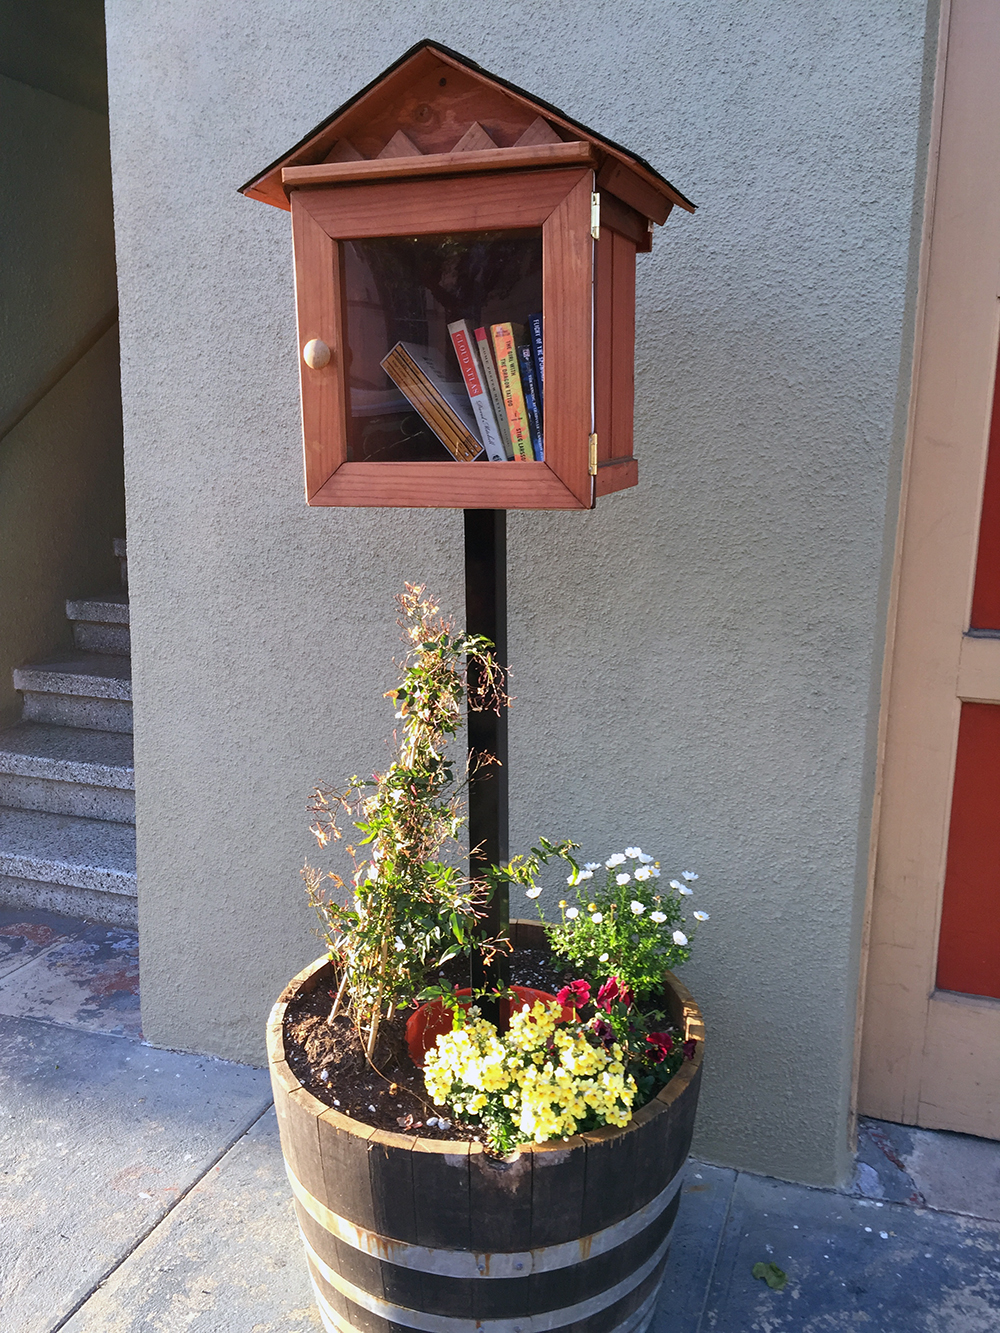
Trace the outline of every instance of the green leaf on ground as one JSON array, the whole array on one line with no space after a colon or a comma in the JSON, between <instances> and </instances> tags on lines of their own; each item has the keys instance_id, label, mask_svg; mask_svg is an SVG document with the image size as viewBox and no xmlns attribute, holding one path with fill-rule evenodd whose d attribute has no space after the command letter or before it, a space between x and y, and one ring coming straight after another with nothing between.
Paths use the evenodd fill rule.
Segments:
<instances>
[{"instance_id":1,"label":"green leaf on ground","mask_svg":"<svg viewBox=\"0 0 1000 1333\"><path fill-rule=\"evenodd\" d=\"M768 1263L758 1262L752 1267L752 1274L755 1279L763 1279L772 1290L779 1291L783 1290L788 1283L788 1275L773 1262Z\"/></svg>"}]
</instances>

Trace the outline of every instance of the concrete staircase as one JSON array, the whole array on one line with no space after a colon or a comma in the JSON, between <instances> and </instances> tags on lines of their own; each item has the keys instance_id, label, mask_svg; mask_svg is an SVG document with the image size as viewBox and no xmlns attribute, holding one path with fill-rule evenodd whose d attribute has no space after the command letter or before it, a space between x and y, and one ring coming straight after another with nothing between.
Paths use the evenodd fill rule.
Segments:
<instances>
[{"instance_id":1,"label":"concrete staircase","mask_svg":"<svg viewBox=\"0 0 1000 1333\"><path fill-rule=\"evenodd\" d=\"M22 721L0 733L0 904L40 908L117 925L137 924L129 616L124 541L114 543L122 563L123 589L101 597L68 601L66 610L73 627L75 651L59 659L15 669L14 684L25 695Z\"/></svg>"}]
</instances>

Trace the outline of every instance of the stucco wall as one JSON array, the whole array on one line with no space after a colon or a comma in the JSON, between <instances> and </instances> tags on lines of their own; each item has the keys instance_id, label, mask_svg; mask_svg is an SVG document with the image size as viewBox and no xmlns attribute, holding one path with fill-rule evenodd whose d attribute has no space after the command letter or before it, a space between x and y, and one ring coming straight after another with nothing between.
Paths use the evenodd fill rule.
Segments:
<instances>
[{"instance_id":1,"label":"stucco wall","mask_svg":"<svg viewBox=\"0 0 1000 1333\"><path fill-rule=\"evenodd\" d=\"M118 576L110 542L124 533L124 495L115 313L116 287L107 114L96 107L104 73L100 12L90 0L65 25L36 23L48 6L19 23L6 2L0 6L0 153L4 187L0 197L0 697L0 725L20 716L21 698L12 685L11 668L71 646L64 599L114 587ZM84 43L76 27L84 27L92 38L96 22L97 40Z\"/></svg>"},{"instance_id":2,"label":"stucco wall","mask_svg":"<svg viewBox=\"0 0 1000 1333\"><path fill-rule=\"evenodd\" d=\"M824 1184L847 1168L850 1067L872 760L873 686L880 664L887 507L905 397L914 200L920 197L926 16L921 2L727 5L719 0L540 7L517 0L499 10L436 4L255 4L252 17L216 0L111 0L108 10L136 686L136 749L144 1031L152 1042L260 1060L266 1008L288 975L317 951L296 873L310 846L303 806L311 784L376 765L391 718L381 698L395 645L391 598L405 579L427 581L456 610L462 605L460 514L309 510L302 504L288 216L238 197L234 189L421 36L434 36L641 152L703 206L696 217L673 216L639 265L636 490L602 501L596 513L511 517L512 845L543 832L576 836L596 856L636 840L674 867L700 871L698 903L712 913L686 975L706 1008L712 1040L697 1150L715 1160Z\"/></svg>"}]
</instances>

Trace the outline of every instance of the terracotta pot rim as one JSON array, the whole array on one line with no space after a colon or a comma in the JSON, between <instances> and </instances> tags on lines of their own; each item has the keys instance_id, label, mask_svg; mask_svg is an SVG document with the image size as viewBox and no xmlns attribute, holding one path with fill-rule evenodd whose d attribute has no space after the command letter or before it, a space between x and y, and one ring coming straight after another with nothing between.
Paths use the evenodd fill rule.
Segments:
<instances>
[{"instance_id":1,"label":"terracotta pot rim","mask_svg":"<svg viewBox=\"0 0 1000 1333\"><path fill-rule=\"evenodd\" d=\"M288 1092L294 1092L304 1109L333 1121L339 1129L367 1139L377 1136L380 1141L404 1140L423 1151L451 1153L482 1149L482 1145L462 1140L425 1139L416 1134L382 1130L352 1118L316 1098L303 1087L287 1063L284 1046L283 1023L288 1005L327 968L333 967L327 954L310 963L292 978L273 1007L267 1023L267 1050L269 1067ZM664 972L666 988L672 990L682 1009L685 1038L694 1038L697 1042L696 1055L685 1063L652 1100L637 1110L626 1127L603 1126L566 1139L554 1139L541 1144L529 1143L519 1145L517 1152L545 1152L584 1142L592 1142L623 1135L665 1111L684 1092L701 1068L704 1052L704 1022L700 1009L686 986L672 972Z\"/></svg>"}]
</instances>

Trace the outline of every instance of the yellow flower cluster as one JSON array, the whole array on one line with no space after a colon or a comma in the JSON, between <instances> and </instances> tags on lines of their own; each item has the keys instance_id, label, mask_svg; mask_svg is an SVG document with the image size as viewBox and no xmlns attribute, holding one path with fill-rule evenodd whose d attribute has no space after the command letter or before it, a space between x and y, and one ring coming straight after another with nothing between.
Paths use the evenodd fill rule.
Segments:
<instances>
[{"instance_id":1,"label":"yellow flower cluster","mask_svg":"<svg viewBox=\"0 0 1000 1333\"><path fill-rule=\"evenodd\" d=\"M480 1116L492 1102L496 1111L504 1107L520 1141L542 1142L574 1134L584 1121L623 1126L629 1122L637 1088L625 1069L622 1047L593 1044L580 1022L558 1023L563 1008L556 1002L536 1001L533 1007L512 1015L509 1031L501 1038L492 1024L479 1018L438 1037L436 1047L427 1052L424 1074L427 1090L437 1105L449 1103L461 1114Z\"/></svg>"}]
</instances>

